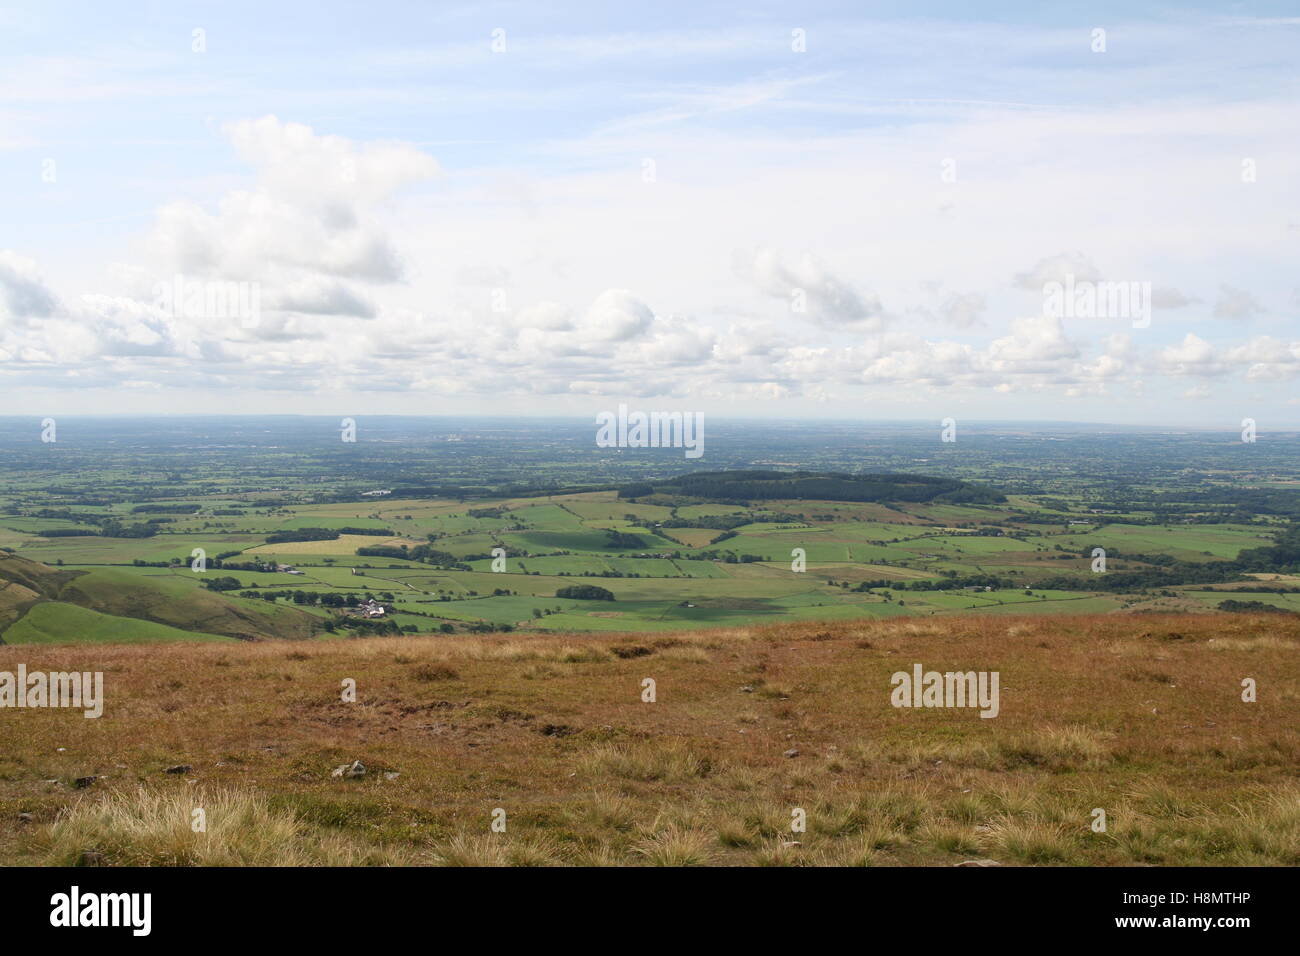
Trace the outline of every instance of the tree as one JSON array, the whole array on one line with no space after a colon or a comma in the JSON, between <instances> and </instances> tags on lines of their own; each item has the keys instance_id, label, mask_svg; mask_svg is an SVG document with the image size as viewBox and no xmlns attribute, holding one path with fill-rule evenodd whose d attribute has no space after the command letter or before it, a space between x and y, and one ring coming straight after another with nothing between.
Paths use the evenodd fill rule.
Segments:
<instances>
[{"instance_id":1,"label":"tree","mask_svg":"<svg viewBox=\"0 0 1300 956\"><path fill-rule=\"evenodd\" d=\"M611 591L595 585L571 585L557 590L555 596L559 598L614 601L615 597Z\"/></svg>"}]
</instances>

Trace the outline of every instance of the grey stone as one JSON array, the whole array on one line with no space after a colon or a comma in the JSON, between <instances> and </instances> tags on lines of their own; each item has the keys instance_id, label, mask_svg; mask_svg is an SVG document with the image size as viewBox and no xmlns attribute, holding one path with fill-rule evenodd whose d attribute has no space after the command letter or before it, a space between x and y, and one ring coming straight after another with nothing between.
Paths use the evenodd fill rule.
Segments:
<instances>
[{"instance_id":1,"label":"grey stone","mask_svg":"<svg viewBox=\"0 0 1300 956\"><path fill-rule=\"evenodd\" d=\"M344 764L334 769L331 776L334 778L349 779L359 779L365 776L366 772L366 768L358 759L349 764Z\"/></svg>"}]
</instances>

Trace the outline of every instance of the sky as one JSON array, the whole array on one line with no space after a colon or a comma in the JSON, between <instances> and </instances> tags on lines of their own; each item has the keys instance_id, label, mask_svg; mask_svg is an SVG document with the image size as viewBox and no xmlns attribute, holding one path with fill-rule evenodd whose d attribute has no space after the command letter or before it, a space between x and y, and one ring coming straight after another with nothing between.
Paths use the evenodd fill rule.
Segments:
<instances>
[{"instance_id":1,"label":"sky","mask_svg":"<svg viewBox=\"0 0 1300 956\"><path fill-rule=\"evenodd\" d=\"M245 3L9 3L0 8L0 406L6 414L242 413L591 415L618 406L758 418L1046 420L1237 428L1249 416L1262 432L1300 424L1300 3L1149 4L1145 3Z\"/></svg>"}]
</instances>

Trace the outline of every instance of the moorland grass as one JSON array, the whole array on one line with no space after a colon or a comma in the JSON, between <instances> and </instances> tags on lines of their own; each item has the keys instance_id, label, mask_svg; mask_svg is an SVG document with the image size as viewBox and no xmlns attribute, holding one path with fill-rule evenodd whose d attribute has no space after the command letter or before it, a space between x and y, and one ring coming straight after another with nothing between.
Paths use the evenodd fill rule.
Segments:
<instances>
[{"instance_id":1,"label":"moorland grass","mask_svg":"<svg viewBox=\"0 0 1300 956\"><path fill-rule=\"evenodd\" d=\"M103 669L106 709L98 721L58 710L7 711L8 746L0 757L0 862L23 865L95 861L108 864L733 865L948 865L978 856L1009 865L1300 865L1300 729L1293 717L1300 692L1300 624L1278 616L1110 615L1102 616L904 618L678 632L670 635L493 635L224 644L96 645L93 661L77 646L0 647L0 669ZM982 720L974 710L892 708L890 675L917 662L929 670L999 670L1001 714ZM208 835L193 834L188 823L197 800L206 808ZM359 779L333 778L330 771L357 759L368 768ZM1258 683L1258 701L1240 699L1246 676ZM1106 811L1106 832L1091 829L1097 807ZM505 833L490 829L497 808L506 812ZM345 680L356 681L356 702L341 699ZM655 681L655 702L643 701L646 677ZM1135 668L1161 674L1159 681L1134 679ZM95 783L77 790L72 781L94 775ZM798 809L807 829L791 829Z\"/></svg>"}]
</instances>

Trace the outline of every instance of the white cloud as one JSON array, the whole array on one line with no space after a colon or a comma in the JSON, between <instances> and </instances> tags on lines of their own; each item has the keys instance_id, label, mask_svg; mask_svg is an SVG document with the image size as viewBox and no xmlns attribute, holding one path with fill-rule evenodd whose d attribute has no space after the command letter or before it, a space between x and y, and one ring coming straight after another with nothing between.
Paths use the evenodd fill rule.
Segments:
<instances>
[{"instance_id":1,"label":"white cloud","mask_svg":"<svg viewBox=\"0 0 1300 956\"><path fill-rule=\"evenodd\" d=\"M1093 262L1081 252L1074 251L1057 254L1040 260L1030 270L1015 274L1013 281L1014 286L1029 291L1042 292L1045 285L1050 282L1066 283L1070 276L1076 283L1086 281L1096 282L1101 280L1101 274Z\"/></svg>"},{"instance_id":2,"label":"white cloud","mask_svg":"<svg viewBox=\"0 0 1300 956\"><path fill-rule=\"evenodd\" d=\"M883 311L880 301L873 295L860 291L853 284L830 271L811 254L804 254L792 262L784 259L776 250L764 247L749 254L739 254L736 261L738 271L766 294L784 301L797 316L801 307L815 321L828 327L851 326L857 329L875 331L883 326Z\"/></svg>"},{"instance_id":3,"label":"white cloud","mask_svg":"<svg viewBox=\"0 0 1300 956\"><path fill-rule=\"evenodd\" d=\"M290 282L277 295L271 306L276 309L323 315L342 315L370 319L376 315L374 304L343 283L317 275L310 275Z\"/></svg>"},{"instance_id":4,"label":"white cloud","mask_svg":"<svg viewBox=\"0 0 1300 956\"><path fill-rule=\"evenodd\" d=\"M35 262L11 251L0 249L0 302L5 306L5 312L0 314L18 320L53 315L59 308L58 299L46 286L39 276Z\"/></svg>"},{"instance_id":5,"label":"white cloud","mask_svg":"<svg viewBox=\"0 0 1300 956\"><path fill-rule=\"evenodd\" d=\"M1214 317L1219 318L1237 320L1242 320L1250 318L1265 310L1248 291L1224 284L1220 286L1219 294L1214 307Z\"/></svg>"},{"instance_id":6,"label":"white cloud","mask_svg":"<svg viewBox=\"0 0 1300 956\"><path fill-rule=\"evenodd\" d=\"M1067 63L1078 33L985 24L884 24L812 29L807 60L788 54L785 33L760 27L667 35L533 36L512 30L510 58L494 58L483 44L431 51L381 49L351 53L288 92L272 81L256 96L190 103L201 85L183 83L185 109L227 118L263 101L284 116L329 116L314 128L265 116L226 125L227 147L186 152L150 195L156 219L145 237L100 229L105 255L89 246L34 240L22 249L42 262L0 256L0 354L4 387L69 379L85 385L152 382L210 408L212 394L259 390L413 392L433 409L458 396L485 410L514 393L529 411L555 410L554 396L722 396L748 413L835 400L872 415L888 404L961 394L1014 418L1064 396L1101 396L1145 387L1172 409L1188 375L1257 391L1295 376L1295 337L1275 318L1268 337L1245 340L1227 318L1263 317L1260 302L1284 302L1294 283L1282 228L1299 195L1292 103L1261 98L1258 76L1223 101L1192 87L1169 99L1143 95L1155 75L1211 73L1153 51L1150 71ZM1101 279L1151 281L1156 318L1148 329L1034 317L1046 281ZM150 287L175 276L261 283L263 313L257 328L165 315L151 304ZM861 75L827 72L821 58L836 44L862 61L860 47L887 54L872 65L898 81L867 93ZM917 37L938 45L955 67L906 103L886 89L914 89ZM734 83L703 76L665 52L668 39L726 58ZM1005 56L996 84L962 72L973 48ZM75 102L75 89L106 78L103 64L75 71L54 103ZM1261 180L1244 191L1234 177L1241 155L1260 155ZM611 95L590 69L618 61L628 84ZM133 190L121 185L121 221L139 220ZM1248 276L1253 293L1218 287L1224 276ZM939 182L941 158L957 159L958 180ZM642 158L657 159L658 182L640 182ZM115 115L111 121L140 139L154 132ZM1177 32L1156 26L1143 35L1171 45ZM394 81L407 70L435 73L404 86ZM353 140L331 135L331 129L380 131ZM286 76L283 65L266 63L259 80ZM546 73L520 83L519 62ZM791 310L796 288L806 296L806 313ZM949 91L975 79L970 95L955 99ZM147 117L146 84L131 84ZM1098 406L1066 403L1074 417ZM359 70L326 87L335 70ZM23 135L42 125L22 115Z\"/></svg>"}]
</instances>

